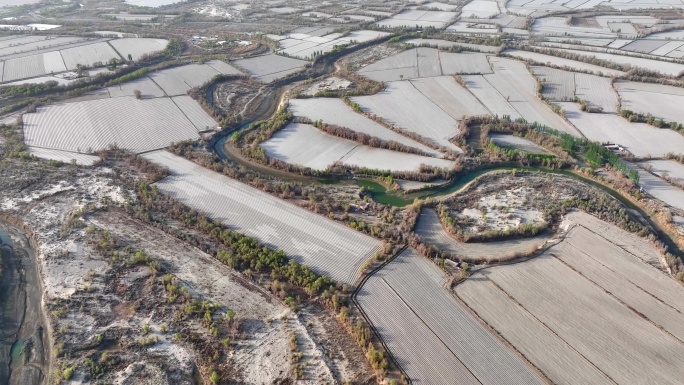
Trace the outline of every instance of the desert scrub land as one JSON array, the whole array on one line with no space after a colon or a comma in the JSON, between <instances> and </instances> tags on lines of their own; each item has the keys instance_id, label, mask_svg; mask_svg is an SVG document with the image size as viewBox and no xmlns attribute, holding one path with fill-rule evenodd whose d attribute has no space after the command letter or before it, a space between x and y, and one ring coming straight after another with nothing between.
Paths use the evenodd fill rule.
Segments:
<instances>
[{"instance_id":1,"label":"desert scrub land","mask_svg":"<svg viewBox=\"0 0 684 385\"><path fill-rule=\"evenodd\" d=\"M475 241L479 239L491 239L504 238L508 235L532 236L549 226L556 226L565 206L571 205L575 202L602 202L612 200L603 192L566 176L538 172L501 171L483 175L459 193L435 204L446 230L461 241ZM624 214L617 203L609 207L617 211L607 215L614 215L614 220L620 220Z\"/></svg>"}]
</instances>

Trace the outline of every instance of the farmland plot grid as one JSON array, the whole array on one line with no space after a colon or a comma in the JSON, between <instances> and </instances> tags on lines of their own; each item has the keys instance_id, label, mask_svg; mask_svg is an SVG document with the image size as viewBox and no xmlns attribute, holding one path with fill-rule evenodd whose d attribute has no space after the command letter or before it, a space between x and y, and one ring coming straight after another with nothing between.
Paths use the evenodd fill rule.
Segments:
<instances>
[{"instance_id":1,"label":"farmland plot grid","mask_svg":"<svg viewBox=\"0 0 684 385\"><path fill-rule=\"evenodd\" d=\"M277 132L269 139L261 144L268 156L279 159L285 162L318 170L324 170L336 162L370 169L396 171L417 171L424 164L440 168L450 168L454 166L452 161L367 146L356 142L328 134L308 124L292 123ZM302 148L302 143L307 143L306 148Z\"/></svg>"},{"instance_id":2,"label":"farmland plot grid","mask_svg":"<svg viewBox=\"0 0 684 385\"><path fill-rule=\"evenodd\" d=\"M192 162L164 151L146 153L145 158L169 168L172 175L156 183L159 188L184 204L204 212L235 230L258 239L265 244L282 250L292 259L310 267L313 271L330 277L338 282L353 285L360 273L362 265L381 249L381 242L322 216L317 215L295 205L283 201L266 193L197 165Z\"/></svg>"},{"instance_id":3,"label":"farmland plot grid","mask_svg":"<svg viewBox=\"0 0 684 385\"><path fill-rule=\"evenodd\" d=\"M582 383L614 383L622 384L643 383L676 384L684 371L678 363L684 356L684 344L678 339L684 331L684 315L678 309L684 300L684 288L649 263L653 256L640 256L650 250L651 255L659 252L633 234L628 234L624 249L608 240L623 231L584 213L570 213L566 219L579 225L570 229L564 241L550 249L541 256L523 263L489 268L475 274L468 280L456 287L456 294L553 381L560 384L571 384L583 377ZM603 226L610 228L606 234L596 234Z\"/></svg>"},{"instance_id":4,"label":"farmland plot grid","mask_svg":"<svg viewBox=\"0 0 684 385\"><path fill-rule=\"evenodd\" d=\"M360 104L366 111L377 115L390 123L431 140L437 144L458 152L463 151L448 140L456 135L457 121L450 116L416 89L410 82L392 82L387 85L386 90L375 95L354 97L350 99Z\"/></svg>"},{"instance_id":5,"label":"farmland plot grid","mask_svg":"<svg viewBox=\"0 0 684 385\"><path fill-rule=\"evenodd\" d=\"M296 116L305 117L314 121L321 120L326 123L346 127L355 131L364 133L388 141L392 140L408 146L416 148L434 156L439 156L438 152L422 144L389 129L370 119L359 113L355 112L340 99L330 98L310 98L306 99L291 99L289 102L289 109Z\"/></svg>"},{"instance_id":6,"label":"farmland plot grid","mask_svg":"<svg viewBox=\"0 0 684 385\"><path fill-rule=\"evenodd\" d=\"M433 263L417 254L413 249L407 248L388 264L369 278L358 292L357 300L360 305L411 379L416 383L443 384L461 383L472 384L524 384L543 383L526 364L493 335L466 309L442 287L446 279L444 275Z\"/></svg>"}]
</instances>

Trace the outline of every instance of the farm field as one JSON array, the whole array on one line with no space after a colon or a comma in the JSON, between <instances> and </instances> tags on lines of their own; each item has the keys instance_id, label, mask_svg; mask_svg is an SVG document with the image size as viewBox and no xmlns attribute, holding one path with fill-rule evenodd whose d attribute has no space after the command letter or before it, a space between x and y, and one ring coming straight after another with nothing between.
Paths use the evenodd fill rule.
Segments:
<instances>
[{"instance_id":1,"label":"farm field","mask_svg":"<svg viewBox=\"0 0 684 385\"><path fill-rule=\"evenodd\" d=\"M641 167L648 166L652 167L650 171L662 177L665 176L677 182L684 184L684 165L676 161L672 160L651 160L645 162L639 163L643 166Z\"/></svg>"},{"instance_id":2,"label":"farm field","mask_svg":"<svg viewBox=\"0 0 684 385\"><path fill-rule=\"evenodd\" d=\"M148 77L144 77L117 85L107 87L110 97L130 97L135 95L135 90L140 91L142 98L157 97L161 97L166 96L164 92L153 80Z\"/></svg>"},{"instance_id":3,"label":"farm field","mask_svg":"<svg viewBox=\"0 0 684 385\"><path fill-rule=\"evenodd\" d=\"M453 19L458 15L456 12L440 11L426 11L409 9L401 12L375 24L380 27L391 28L405 27L406 26L411 27L418 26L422 28L428 27L443 28Z\"/></svg>"},{"instance_id":4,"label":"farm field","mask_svg":"<svg viewBox=\"0 0 684 385\"><path fill-rule=\"evenodd\" d=\"M447 233L440 221L438 213L433 208L424 208L421 212L414 231L426 244L434 246L441 250L446 251L456 260L460 259L469 261L488 262L507 260L517 254L526 253L541 246L551 238L551 234L541 235L531 238L514 239L502 241L474 243L466 243L458 241Z\"/></svg>"},{"instance_id":5,"label":"farm field","mask_svg":"<svg viewBox=\"0 0 684 385\"><path fill-rule=\"evenodd\" d=\"M196 128L170 98L155 98L138 100L133 97L119 97L87 101L59 104L39 108L35 113L28 113L23 116L26 145L80 153L86 153L103 149L114 143L123 149L137 153L165 147L174 142L199 138Z\"/></svg>"},{"instance_id":6,"label":"farm field","mask_svg":"<svg viewBox=\"0 0 684 385\"><path fill-rule=\"evenodd\" d=\"M404 51L383 59L359 69L358 73L373 80L386 82L426 77L460 74L472 74L493 73L484 53L469 52L457 53L443 52L433 48L419 47Z\"/></svg>"},{"instance_id":7,"label":"farm field","mask_svg":"<svg viewBox=\"0 0 684 385\"><path fill-rule=\"evenodd\" d=\"M395 358L414 383L427 384L539 384L544 383L520 358L514 354L487 329L442 286L446 281L446 276L437 266L408 247L389 264L369 278L358 293L357 300L361 307L380 334Z\"/></svg>"},{"instance_id":8,"label":"farm field","mask_svg":"<svg viewBox=\"0 0 684 385\"><path fill-rule=\"evenodd\" d=\"M668 122L684 123L684 110L682 107L684 104L684 90L676 87L657 84L650 84L622 81L618 81L616 85L622 101L622 109L625 109L645 114L649 113Z\"/></svg>"},{"instance_id":9,"label":"farm field","mask_svg":"<svg viewBox=\"0 0 684 385\"><path fill-rule=\"evenodd\" d=\"M92 66L92 65L97 62L105 63L113 58L119 60L123 58L113 49L111 45L105 42L98 43L61 50L60 53L68 70L75 70L80 65Z\"/></svg>"},{"instance_id":10,"label":"farm field","mask_svg":"<svg viewBox=\"0 0 684 385\"><path fill-rule=\"evenodd\" d=\"M72 161L79 165L88 166L92 165L101 159L97 156L57 150L48 149L36 147L28 147L29 154L39 158L60 161L64 163L70 164Z\"/></svg>"},{"instance_id":11,"label":"farm field","mask_svg":"<svg viewBox=\"0 0 684 385\"><path fill-rule=\"evenodd\" d=\"M133 60L138 60L145 55L154 52L159 52L164 50L168 43L168 41L164 39L156 39L148 38L144 39L134 38L123 38L121 39L116 39L108 41L111 45L123 58L128 59L128 55L130 54Z\"/></svg>"},{"instance_id":12,"label":"farm field","mask_svg":"<svg viewBox=\"0 0 684 385\"><path fill-rule=\"evenodd\" d=\"M684 136L674 131L667 129L659 129L644 123L632 123L616 114L605 114L589 113L581 111L579 104L568 102L556 103L566 111L567 119L590 140L601 142L615 143L623 146L637 157L663 157L667 152L681 153L684 148Z\"/></svg>"},{"instance_id":13,"label":"farm field","mask_svg":"<svg viewBox=\"0 0 684 385\"><path fill-rule=\"evenodd\" d=\"M533 52L518 50L505 50L504 53L520 59L527 59L542 64L549 63L555 66L566 67L571 70L584 71L588 71L596 74L601 73L607 76L617 76L624 75L624 72L577 61Z\"/></svg>"},{"instance_id":14,"label":"farm field","mask_svg":"<svg viewBox=\"0 0 684 385\"><path fill-rule=\"evenodd\" d=\"M494 114L509 115L514 119L520 116L530 123L535 122L575 135L579 134L577 130L554 112L542 101L536 96L536 82L523 63L516 60L492 57L490 61L495 74L482 75L482 80L467 76L464 78L468 87L490 110ZM510 113L511 107L516 113Z\"/></svg>"},{"instance_id":15,"label":"farm field","mask_svg":"<svg viewBox=\"0 0 684 385\"><path fill-rule=\"evenodd\" d=\"M269 139L261 144L269 157L276 158L288 163L307 167L318 170L325 170L335 162L372 169L398 171L417 171L424 164L440 168L450 168L454 165L452 161L399 152L362 145L356 142L327 134L308 124L292 123L280 130ZM301 145L306 143L305 148Z\"/></svg>"},{"instance_id":16,"label":"farm field","mask_svg":"<svg viewBox=\"0 0 684 385\"><path fill-rule=\"evenodd\" d=\"M598 233L595 228L614 227L584 213L576 212L568 215L569 230L564 240L532 260L516 264L483 269L456 287L455 294L554 383L562 384L585 383L627 384L642 383L676 384L683 371L678 363L684 356L684 346L681 340L683 320L682 310L684 289L673 279L636 256L648 251L649 259L658 259L659 253L644 240L627 233L628 243L639 244L634 248L613 243L614 230L609 233Z\"/></svg>"},{"instance_id":17,"label":"farm field","mask_svg":"<svg viewBox=\"0 0 684 385\"><path fill-rule=\"evenodd\" d=\"M575 74L572 72L565 71L543 66L533 66L529 69L536 77L544 81L544 87L542 91L544 98L555 101L570 101L574 100L575 94Z\"/></svg>"},{"instance_id":18,"label":"farm field","mask_svg":"<svg viewBox=\"0 0 684 385\"><path fill-rule=\"evenodd\" d=\"M186 95L187 91L194 87L199 87L209 81L215 76L220 74L233 75L238 75L242 74L239 70L223 62L214 59L203 64L190 64L182 66L170 68L149 74L149 77L169 96Z\"/></svg>"},{"instance_id":19,"label":"farm field","mask_svg":"<svg viewBox=\"0 0 684 385\"><path fill-rule=\"evenodd\" d=\"M490 134L490 137L494 144L500 147L509 148L514 148L528 153L539 154L549 154L544 148L540 146L535 143L523 138L514 135L500 134Z\"/></svg>"},{"instance_id":20,"label":"farm field","mask_svg":"<svg viewBox=\"0 0 684 385\"><path fill-rule=\"evenodd\" d=\"M501 47L467 43L460 42L456 42L445 40L435 39L414 38L402 41L407 44L413 44L419 46L426 44L432 46L436 46L440 48L459 47L475 50L486 53L495 53L499 51Z\"/></svg>"},{"instance_id":21,"label":"farm field","mask_svg":"<svg viewBox=\"0 0 684 385\"><path fill-rule=\"evenodd\" d=\"M243 69L258 81L265 83L269 83L275 80L297 72L301 71L307 63L306 61L295 59L273 54L261 56L237 60L231 63Z\"/></svg>"},{"instance_id":22,"label":"farm field","mask_svg":"<svg viewBox=\"0 0 684 385\"><path fill-rule=\"evenodd\" d=\"M3 60L1 82L8 82L47 75L76 69L78 65L92 66L96 64L103 65L112 58L119 60L126 59L129 52L135 61L143 55L161 51L166 47L168 41L164 39L132 38L114 39L89 39L77 37L16 36L10 36L0 42L0 60ZM116 48L125 52L117 52Z\"/></svg>"},{"instance_id":23,"label":"farm field","mask_svg":"<svg viewBox=\"0 0 684 385\"><path fill-rule=\"evenodd\" d=\"M420 149L426 153L438 156L438 152L422 144L388 129L376 122L360 114L355 112L340 99L332 98L311 98L309 99L291 99L289 102L289 109L296 117L305 117L314 121L321 120L325 123L332 124L348 128L357 132L361 132L388 141L395 141L414 148Z\"/></svg>"},{"instance_id":24,"label":"farm field","mask_svg":"<svg viewBox=\"0 0 684 385\"><path fill-rule=\"evenodd\" d=\"M448 140L456 135L457 124L455 120L416 89L409 81L388 83L385 91L375 95L354 97L350 99L359 104L365 112L379 116L388 123L417 134L434 142L438 145L456 151L463 151Z\"/></svg>"},{"instance_id":25,"label":"farm field","mask_svg":"<svg viewBox=\"0 0 684 385\"><path fill-rule=\"evenodd\" d=\"M388 36L390 33L368 30L360 30L351 32L348 36L341 37L339 33L332 33L321 36L304 33L293 33L285 35L270 35L270 39L277 40L281 49L277 51L299 59L310 60L317 56L328 52L332 50L337 46L349 45L353 41L357 44L363 43L383 37Z\"/></svg>"},{"instance_id":26,"label":"farm field","mask_svg":"<svg viewBox=\"0 0 684 385\"><path fill-rule=\"evenodd\" d=\"M466 75L461 77L464 79L467 89L488 109L490 114L500 116L507 115L514 119L520 118L521 116L511 104L481 75Z\"/></svg>"},{"instance_id":27,"label":"farm field","mask_svg":"<svg viewBox=\"0 0 684 385\"><path fill-rule=\"evenodd\" d=\"M611 84L611 79L594 75L575 73L576 95L579 99L587 101L590 105L602 108L604 113L616 113L618 106L618 96Z\"/></svg>"},{"instance_id":28,"label":"farm field","mask_svg":"<svg viewBox=\"0 0 684 385\"><path fill-rule=\"evenodd\" d=\"M471 18L488 19L501 13L502 13L499 8L497 0L472 0L465 5L462 9L461 16L464 17Z\"/></svg>"},{"instance_id":29,"label":"farm field","mask_svg":"<svg viewBox=\"0 0 684 385\"><path fill-rule=\"evenodd\" d=\"M684 64L673 63L629 56L608 53L583 51L564 49L558 49L561 51L581 55L587 57L596 57L597 59L609 61L617 64L641 68L671 76L678 76L684 69Z\"/></svg>"},{"instance_id":30,"label":"farm field","mask_svg":"<svg viewBox=\"0 0 684 385\"><path fill-rule=\"evenodd\" d=\"M415 79L410 81L413 86L425 96L453 118L460 121L463 117L488 114L489 112L479 101L478 99L462 86L451 76L442 76L429 78Z\"/></svg>"},{"instance_id":31,"label":"farm field","mask_svg":"<svg viewBox=\"0 0 684 385\"><path fill-rule=\"evenodd\" d=\"M361 266L381 248L381 242L338 223L281 200L266 193L207 169L165 151L159 151L143 155L148 159L169 168L172 175L155 184L160 190L170 194L181 202L204 212L235 230L258 239L265 244L283 250L287 256L311 268L316 272L330 277L340 283L353 284L358 277Z\"/></svg>"},{"instance_id":32,"label":"farm field","mask_svg":"<svg viewBox=\"0 0 684 385\"><path fill-rule=\"evenodd\" d=\"M492 24L486 23L485 19L482 23L473 23L465 21L458 21L454 23L447 27L445 31L449 33L468 35L494 35L499 33L498 29L496 24Z\"/></svg>"},{"instance_id":33,"label":"farm field","mask_svg":"<svg viewBox=\"0 0 684 385\"><path fill-rule=\"evenodd\" d=\"M645 170L638 168L639 176L639 186L647 193L667 204L680 210L684 210L684 190L678 187L673 185L657 176L652 174Z\"/></svg>"}]
</instances>

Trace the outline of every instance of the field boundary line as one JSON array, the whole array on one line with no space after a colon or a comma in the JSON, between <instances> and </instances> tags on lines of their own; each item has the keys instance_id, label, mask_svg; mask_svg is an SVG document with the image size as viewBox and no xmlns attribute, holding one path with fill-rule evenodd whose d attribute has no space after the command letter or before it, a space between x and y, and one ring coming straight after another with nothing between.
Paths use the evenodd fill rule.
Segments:
<instances>
[{"instance_id":1,"label":"field boundary line","mask_svg":"<svg viewBox=\"0 0 684 385\"><path fill-rule=\"evenodd\" d=\"M148 72L144 77L146 77L152 81L155 85L161 89L165 96L166 97L171 97L171 95L167 94L166 90L159 85L160 84L156 82L153 77L149 76L150 73ZM157 73L161 71L152 71L153 73ZM173 68L172 66L171 68Z\"/></svg>"},{"instance_id":2,"label":"field boundary line","mask_svg":"<svg viewBox=\"0 0 684 385\"><path fill-rule=\"evenodd\" d=\"M122 60L126 61L126 60L120 52L111 44L111 40L106 40L107 45L111 47L113 50L121 59Z\"/></svg>"},{"instance_id":3,"label":"field boundary line","mask_svg":"<svg viewBox=\"0 0 684 385\"><path fill-rule=\"evenodd\" d=\"M379 341L385 350L390 360L398 369L407 380L408 384L412 385L412 380L398 362L377 329L358 302L357 299L358 292L362 289L365 284L373 275L393 261L396 258L409 247L406 243L401 249L396 252L393 256L372 270L363 277L350 296L352 302L359 311L362 317L369 326L372 332Z\"/></svg>"},{"instance_id":4,"label":"field boundary line","mask_svg":"<svg viewBox=\"0 0 684 385\"><path fill-rule=\"evenodd\" d=\"M183 110L176 102L173 98L174 97L169 97L169 98L176 107L181 113L188 121L193 128L199 133L200 131L195 125L192 121ZM193 98L193 102L195 102L196 104L196 102Z\"/></svg>"},{"instance_id":5,"label":"field boundary line","mask_svg":"<svg viewBox=\"0 0 684 385\"><path fill-rule=\"evenodd\" d=\"M512 296L505 290L494 281L486 277L493 285L508 297L518 306L522 309L533 318L547 329L555 336L561 341L567 345L571 350L575 352L593 367L602 374L613 383L617 385L618 383L611 377L597 366L563 338L545 323L540 320L533 314L521 304ZM549 253L552 257L556 258L554 254Z\"/></svg>"}]
</instances>

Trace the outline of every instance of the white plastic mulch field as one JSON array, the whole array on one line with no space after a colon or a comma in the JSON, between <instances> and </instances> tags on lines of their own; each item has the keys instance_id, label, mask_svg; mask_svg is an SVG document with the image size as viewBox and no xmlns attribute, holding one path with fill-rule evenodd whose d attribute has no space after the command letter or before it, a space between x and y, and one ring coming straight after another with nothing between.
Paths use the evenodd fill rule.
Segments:
<instances>
[{"instance_id":1,"label":"white plastic mulch field","mask_svg":"<svg viewBox=\"0 0 684 385\"><path fill-rule=\"evenodd\" d=\"M499 8L498 2L495 0L472 0L462 7L461 17L470 18L474 18L487 19L502 13Z\"/></svg>"},{"instance_id":2,"label":"white plastic mulch field","mask_svg":"<svg viewBox=\"0 0 684 385\"><path fill-rule=\"evenodd\" d=\"M357 301L397 361L414 383L439 385L456 383L478 385L540 384L544 383L526 364L491 332L443 287L447 279L444 273L428 259L419 255L414 249L407 248L390 263L370 277L357 294Z\"/></svg>"},{"instance_id":3,"label":"white plastic mulch field","mask_svg":"<svg viewBox=\"0 0 684 385\"><path fill-rule=\"evenodd\" d=\"M623 384L644 383L677 384L684 373L684 368L679 364L684 357L684 314L684 288L652 263L662 257L647 241L583 213L571 213L566 223L570 230L562 242L530 261L485 269L455 287L456 295L554 383L561 384Z\"/></svg>"},{"instance_id":4,"label":"white plastic mulch field","mask_svg":"<svg viewBox=\"0 0 684 385\"><path fill-rule=\"evenodd\" d=\"M490 112L480 103L476 97L460 84L451 76L436 77L416 79L410 81L416 89L454 119L459 120L469 116L485 115Z\"/></svg>"},{"instance_id":5,"label":"white plastic mulch field","mask_svg":"<svg viewBox=\"0 0 684 385\"><path fill-rule=\"evenodd\" d=\"M575 96L575 75L573 72L565 71L543 66L532 66L530 69L534 76L540 79L544 82L543 95L547 99L555 101L572 101Z\"/></svg>"},{"instance_id":6,"label":"white plastic mulch field","mask_svg":"<svg viewBox=\"0 0 684 385\"><path fill-rule=\"evenodd\" d=\"M414 87L413 83L406 81L388 83L385 91L375 95L354 97L350 99L362 106L364 111L378 116L388 123L417 134L432 141L440 146L456 151L463 151L449 141L452 137L456 136L457 121L439 107Z\"/></svg>"},{"instance_id":7,"label":"white plastic mulch field","mask_svg":"<svg viewBox=\"0 0 684 385\"><path fill-rule=\"evenodd\" d=\"M363 264L381 249L381 242L336 222L289 203L242 183L204 168L192 162L165 151L159 151L143 155L148 159L169 168L171 175L155 184L162 191L171 195L182 203L203 212L234 230L255 238L267 245L283 250L289 258L308 266L316 272L330 277L340 283L353 284L358 277Z\"/></svg>"},{"instance_id":8,"label":"white plastic mulch field","mask_svg":"<svg viewBox=\"0 0 684 385\"><path fill-rule=\"evenodd\" d=\"M558 103L566 112L567 119L590 140L606 143L612 143L621 145L638 157L661 157L670 152L677 154L682 152L684 148L684 136L670 129L660 129L644 123L632 123L616 114L598 113L589 113L581 111L579 104L568 102Z\"/></svg>"},{"instance_id":9,"label":"white plastic mulch field","mask_svg":"<svg viewBox=\"0 0 684 385\"><path fill-rule=\"evenodd\" d=\"M449 41L448 40L434 39L414 38L403 41L404 43L409 44L413 44L417 46L425 45L436 46L439 48L461 47L487 53L495 53L499 51L502 47L468 43Z\"/></svg>"},{"instance_id":10,"label":"white plastic mulch field","mask_svg":"<svg viewBox=\"0 0 684 385\"><path fill-rule=\"evenodd\" d=\"M292 123L277 132L269 139L261 144L269 157L276 158L288 163L307 167L318 170L325 170L329 166L337 162L352 166L365 167L370 169L394 171L418 171L422 164L433 166L439 168L450 168L454 165L452 161L383 149L362 145L354 141L341 138L325 133L310 125L296 123Z\"/></svg>"},{"instance_id":11,"label":"white plastic mulch field","mask_svg":"<svg viewBox=\"0 0 684 385\"><path fill-rule=\"evenodd\" d=\"M65 64L66 68L70 70L75 70L79 65L86 66L93 66L93 64L98 62L102 63L106 63L111 59L121 60L122 58L106 41L98 43L61 50L60 52Z\"/></svg>"},{"instance_id":12,"label":"white plastic mulch field","mask_svg":"<svg viewBox=\"0 0 684 385\"><path fill-rule=\"evenodd\" d=\"M114 39L109 42L114 48L124 59L128 59L128 55L130 54L133 60L138 60L143 56L155 52L159 52L164 50L168 43L168 41L164 39L159 39L147 38L143 39L135 38L123 38L121 39Z\"/></svg>"},{"instance_id":13,"label":"white plastic mulch field","mask_svg":"<svg viewBox=\"0 0 684 385\"><path fill-rule=\"evenodd\" d=\"M587 101L591 105L601 107L604 113L612 113L617 112L618 102L618 95L611 83L611 79L594 75L577 73L575 74L576 96L580 99Z\"/></svg>"},{"instance_id":14,"label":"white plastic mulch field","mask_svg":"<svg viewBox=\"0 0 684 385\"><path fill-rule=\"evenodd\" d=\"M291 99L289 102L289 109L295 116L308 118L314 121L321 120L325 123L332 124L351 129L356 132L360 132L388 141L395 141L411 147L416 148L434 156L438 156L438 152L405 136L399 134L364 116L354 111L341 100L334 98L310 98L306 99Z\"/></svg>"},{"instance_id":15,"label":"white plastic mulch field","mask_svg":"<svg viewBox=\"0 0 684 385\"><path fill-rule=\"evenodd\" d=\"M60 161L64 163L68 163L75 162L79 165L88 166L92 165L100 160L100 156L96 156L72 152L34 147L28 147L29 153L34 156L40 158Z\"/></svg>"},{"instance_id":16,"label":"white plastic mulch field","mask_svg":"<svg viewBox=\"0 0 684 385\"><path fill-rule=\"evenodd\" d=\"M2 74L1 81L8 82L74 70L80 65L85 66L104 66L112 58L119 60L128 59L129 52L135 61L145 54L149 54L163 50L169 41L162 39L134 38L114 39L90 39L75 37L17 36L9 36L0 42L0 58L3 64L0 68ZM126 52L117 52L115 48Z\"/></svg>"},{"instance_id":17,"label":"white plastic mulch field","mask_svg":"<svg viewBox=\"0 0 684 385\"><path fill-rule=\"evenodd\" d=\"M282 56L274 54L270 54L262 56L237 60L232 63L245 71L258 80L264 83L268 83L279 78L281 78L293 73L301 71L307 63L306 61Z\"/></svg>"},{"instance_id":18,"label":"white plastic mulch field","mask_svg":"<svg viewBox=\"0 0 684 385\"><path fill-rule=\"evenodd\" d=\"M666 177L678 183L684 184L684 164L678 162L673 160L652 160L641 163L642 167L648 166L652 167L650 171L662 177Z\"/></svg>"},{"instance_id":19,"label":"white plastic mulch field","mask_svg":"<svg viewBox=\"0 0 684 385\"><path fill-rule=\"evenodd\" d=\"M165 96L164 91L152 80L148 77L144 77L128 82L108 87L107 88L111 97L134 96L136 90L140 92L142 98L157 97L161 97Z\"/></svg>"},{"instance_id":20,"label":"white plastic mulch field","mask_svg":"<svg viewBox=\"0 0 684 385\"><path fill-rule=\"evenodd\" d=\"M340 46L354 44L358 44L381 38L390 35L386 32L366 30L359 30L348 33L350 34L341 37L339 33L333 33L321 36L314 35L306 33L293 33L282 36L276 35L269 35L271 39L278 41L280 48L278 52L284 53L290 56L302 59L309 60L313 59L316 55L320 55L333 50L335 46Z\"/></svg>"},{"instance_id":21,"label":"white plastic mulch field","mask_svg":"<svg viewBox=\"0 0 684 385\"><path fill-rule=\"evenodd\" d=\"M623 81L619 81L616 83L622 102L622 109L625 109L645 114L649 113L668 122L672 121L684 124L684 89L672 86Z\"/></svg>"},{"instance_id":22,"label":"white plastic mulch field","mask_svg":"<svg viewBox=\"0 0 684 385\"><path fill-rule=\"evenodd\" d=\"M241 75L240 71L226 63L216 60L200 64L190 64L182 66L165 69L150 74L149 77L169 96L185 95L187 91L194 87L199 87L211 80L214 77L221 74L232 75Z\"/></svg>"},{"instance_id":23,"label":"white plastic mulch field","mask_svg":"<svg viewBox=\"0 0 684 385\"><path fill-rule=\"evenodd\" d=\"M536 122L573 135L579 136L579 132L570 124L557 114L547 105L536 96L536 83L523 62L510 59L494 57L489 57L495 74L482 75L482 80L468 76L464 78L469 89L478 98L482 97L486 100L480 99L486 107L490 107L490 111L494 114L508 114L514 119L520 116L530 123ZM516 113L506 113L512 107Z\"/></svg>"},{"instance_id":24,"label":"white plastic mulch field","mask_svg":"<svg viewBox=\"0 0 684 385\"><path fill-rule=\"evenodd\" d=\"M542 147L533 142L528 140L524 138L513 135L503 134L490 134L490 137L494 144L500 147L510 148L514 148L528 153L537 154L548 154L548 152Z\"/></svg>"},{"instance_id":25,"label":"white plastic mulch field","mask_svg":"<svg viewBox=\"0 0 684 385\"><path fill-rule=\"evenodd\" d=\"M671 184L657 176L641 168L637 168L639 175L639 186L647 193L658 199L666 204L684 211L684 190L681 188ZM684 149L681 149L682 153L684 153ZM662 175L663 171L658 174ZM631 166L635 168L637 166Z\"/></svg>"},{"instance_id":26,"label":"white plastic mulch field","mask_svg":"<svg viewBox=\"0 0 684 385\"><path fill-rule=\"evenodd\" d=\"M418 47L401 52L366 66L357 71L361 75L377 81L396 81L417 78L459 74L480 74L492 72L485 53L470 52L454 53L438 51L437 49L425 47Z\"/></svg>"},{"instance_id":27,"label":"white plastic mulch field","mask_svg":"<svg viewBox=\"0 0 684 385\"><path fill-rule=\"evenodd\" d=\"M600 71L603 75L610 76L615 76L624 75L624 72L577 61L539 53L519 50L505 50L504 53L519 58L533 60L534 62L543 64L550 63L550 64L571 70L588 71L598 74Z\"/></svg>"},{"instance_id":28,"label":"white plastic mulch field","mask_svg":"<svg viewBox=\"0 0 684 385\"><path fill-rule=\"evenodd\" d=\"M155 98L138 100L133 97L120 97L53 105L39 108L36 113L28 113L23 116L26 145L82 153L104 149L111 145L116 145L123 149L137 153L165 147L174 142L198 138L198 130L170 98Z\"/></svg>"},{"instance_id":29,"label":"white plastic mulch field","mask_svg":"<svg viewBox=\"0 0 684 385\"><path fill-rule=\"evenodd\" d=\"M599 52L594 52L564 49L558 50L581 55L585 57L593 57L618 64L640 68L672 76L677 76L684 71L684 64L674 63L663 61L615 54Z\"/></svg>"},{"instance_id":30,"label":"white plastic mulch field","mask_svg":"<svg viewBox=\"0 0 684 385\"><path fill-rule=\"evenodd\" d=\"M446 27L451 20L455 19L458 13L445 11L427 11L412 9L408 9L381 21L375 24L378 25L376 26L389 28L412 27L416 27L417 26L421 28L428 27L442 28Z\"/></svg>"}]
</instances>

